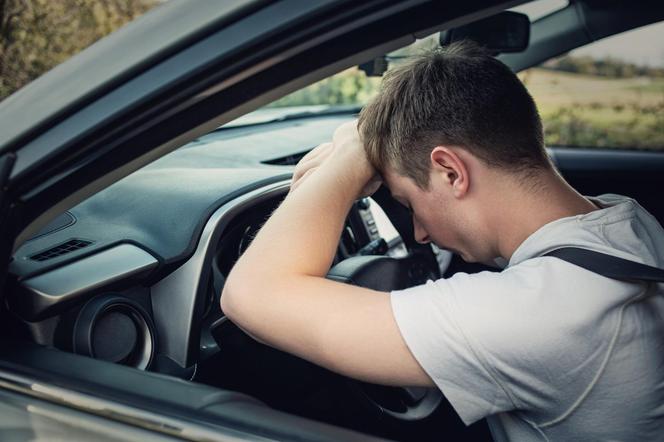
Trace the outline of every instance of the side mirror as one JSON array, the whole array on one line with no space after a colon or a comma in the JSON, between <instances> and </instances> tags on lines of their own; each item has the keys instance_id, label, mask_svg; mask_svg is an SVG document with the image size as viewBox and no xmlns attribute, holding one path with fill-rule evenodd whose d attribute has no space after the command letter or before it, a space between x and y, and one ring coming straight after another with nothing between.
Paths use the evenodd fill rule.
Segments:
<instances>
[{"instance_id":1,"label":"side mirror","mask_svg":"<svg viewBox=\"0 0 664 442\"><path fill-rule=\"evenodd\" d=\"M466 39L471 40L485 47L495 55L501 53L520 52L528 48L530 33L530 21L527 15L511 11L504 11L495 15L455 28L441 32L439 39L441 46L447 45L453 42Z\"/></svg>"}]
</instances>

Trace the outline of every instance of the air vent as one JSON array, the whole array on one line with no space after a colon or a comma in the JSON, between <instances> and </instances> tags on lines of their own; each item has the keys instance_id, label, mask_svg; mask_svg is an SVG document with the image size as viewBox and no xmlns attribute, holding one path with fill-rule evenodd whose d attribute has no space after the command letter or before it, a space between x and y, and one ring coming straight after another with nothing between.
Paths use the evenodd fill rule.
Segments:
<instances>
[{"instance_id":1,"label":"air vent","mask_svg":"<svg viewBox=\"0 0 664 442\"><path fill-rule=\"evenodd\" d=\"M90 241L79 239L73 239L47 250L31 256L30 259L34 261L45 261L86 247L93 243Z\"/></svg>"},{"instance_id":2,"label":"air vent","mask_svg":"<svg viewBox=\"0 0 664 442\"><path fill-rule=\"evenodd\" d=\"M310 151L304 151L302 152L296 153L286 156L269 160L262 161L263 164L276 165L295 165Z\"/></svg>"}]
</instances>

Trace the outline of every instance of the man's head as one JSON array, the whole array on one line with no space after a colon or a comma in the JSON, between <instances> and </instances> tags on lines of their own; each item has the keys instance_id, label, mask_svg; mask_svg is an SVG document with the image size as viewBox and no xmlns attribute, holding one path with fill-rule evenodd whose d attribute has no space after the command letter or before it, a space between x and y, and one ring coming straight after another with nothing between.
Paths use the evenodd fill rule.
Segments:
<instances>
[{"instance_id":1,"label":"man's head","mask_svg":"<svg viewBox=\"0 0 664 442\"><path fill-rule=\"evenodd\" d=\"M423 189L428 188L431 149L439 145L463 147L488 165L516 173L523 172L527 176L532 169L550 167L543 145L542 125L534 101L516 75L505 65L471 42L461 42L414 57L407 63L388 71L385 76L380 94L364 108L359 117L359 128L369 160L380 171L389 168L412 179Z\"/></svg>"},{"instance_id":2,"label":"man's head","mask_svg":"<svg viewBox=\"0 0 664 442\"><path fill-rule=\"evenodd\" d=\"M415 57L407 63L391 70L386 74L380 94L362 110L358 126L369 160L382 175L393 193L418 193L434 199L428 202L455 212L453 219L449 213L435 212L435 207L429 207L429 214L414 211L417 236L417 216L432 215L429 224L437 220L446 225L449 234L459 236L469 235L468 228L481 228L477 205L459 205L469 192L478 189L469 185L472 177L474 185L478 183L477 176L488 171L526 185L536 181L540 171L551 171L551 165L543 145L542 124L533 100L521 82L511 70L475 44L462 42ZM430 239L443 246L463 248L465 239L460 237L441 239L421 235L419 239L425 241ZM432 182L432 178L443 179L448 183ZM432 235L433 226L422 229Z\"/></svg>"}]
</instances>

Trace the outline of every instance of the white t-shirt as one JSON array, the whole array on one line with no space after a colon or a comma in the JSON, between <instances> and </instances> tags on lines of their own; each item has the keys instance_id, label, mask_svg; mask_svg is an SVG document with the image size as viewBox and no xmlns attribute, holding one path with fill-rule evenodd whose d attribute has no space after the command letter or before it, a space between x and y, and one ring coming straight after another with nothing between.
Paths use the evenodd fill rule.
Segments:
<instances>
[{"instance_id":1,"label":"white t-shirt","mask_svg":"<svg viewBox=\"0 0 664 442\"><path fill-rule=\"evenodd\" d=\"M502 272L463 273L391 294L393 312L401 332L413 355L451 403L467 425L487 416L494 440L534 441L607 440L631 441L664 440L664 295L664 284L628 283L606 278L556 258L538 256L560 247L575 246L605 253L654 266L664 267L664 231L657 221L634 200L616 195L605 195L591 199L603 208L587 214L560 219L541 227L519 246Z\"/></svg>"}]
</instances>

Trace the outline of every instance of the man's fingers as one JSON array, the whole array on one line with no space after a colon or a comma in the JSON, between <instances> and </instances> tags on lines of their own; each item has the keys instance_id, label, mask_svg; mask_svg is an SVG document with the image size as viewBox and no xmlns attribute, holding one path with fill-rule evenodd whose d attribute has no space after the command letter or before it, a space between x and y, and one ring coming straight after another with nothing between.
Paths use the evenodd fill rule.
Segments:
<instances>
[{"instance_id":1,"label":"man's fingers","mask_svg":"<svg viewBox=\"0 0 664 442\"><path fill-rule=\"evenodd\" d=\"M338 127L335 131L333 136L333 140L345 141L349 139L353 139L355 138L359 139L359 135L357 127L358 121L356 118L343 124Z\"/></svg>"},{"instance_id":2,"label":"man's fingers","mask_svg":"<svg viewBox=\"0 0 664 442\"><path fill-rule=\"evenodd\" d=\"M311 164L319 164L329 153L332 143L323 143L313 149L309 152L300 160L296 166L296 172L304 170L305 171L309 168Z\"/></svg>"},{"instance_id":3,"label":"man's fingers","mask_svg":"<svg viewBox=\"0 0 664 442\"><path fill-rule=\"evenodd\" d=\"M301 178L309 169L317 167L328 157L333 143L323 143L312 150L299 161L294 171L293 178L293 182L295 182Z\"/></svg>"},{"instance_id":4,"label":"man's fingers","mask_svg":"<svg viewBox=\"0 0 664 442\"><path fill-rule=\"evenodd\" d=\"M304 163L298 163L293 175L293 180L294 182L300 179L310 170L319 166L321 162L316 160L311 160Z\"/></svg>"},{"instance_id":5,"label":"man's fingers","mask_svg":"<svg viewBox=\"0 0 664 442\"><path fill-rule=\"evenodd\" d=\"M308 161L315 158L325 151L330 147L332 143L330 142L326 142L328 143L323 143L318 146L314 148L305 155L301 159L299 163L306 161Z\"/></svg>"},{"instance_id":6,"label":"man's fingers","mask_svg":"<svg viewBox=\"0 0 664 442\"><path fill-rule=\"evenodd\" d=\"M290 189L291 192L295 190L305 179L317 169L315 167L309 169L299 178L297 180L293 179Z\"/></svg>"}]
</instances>

